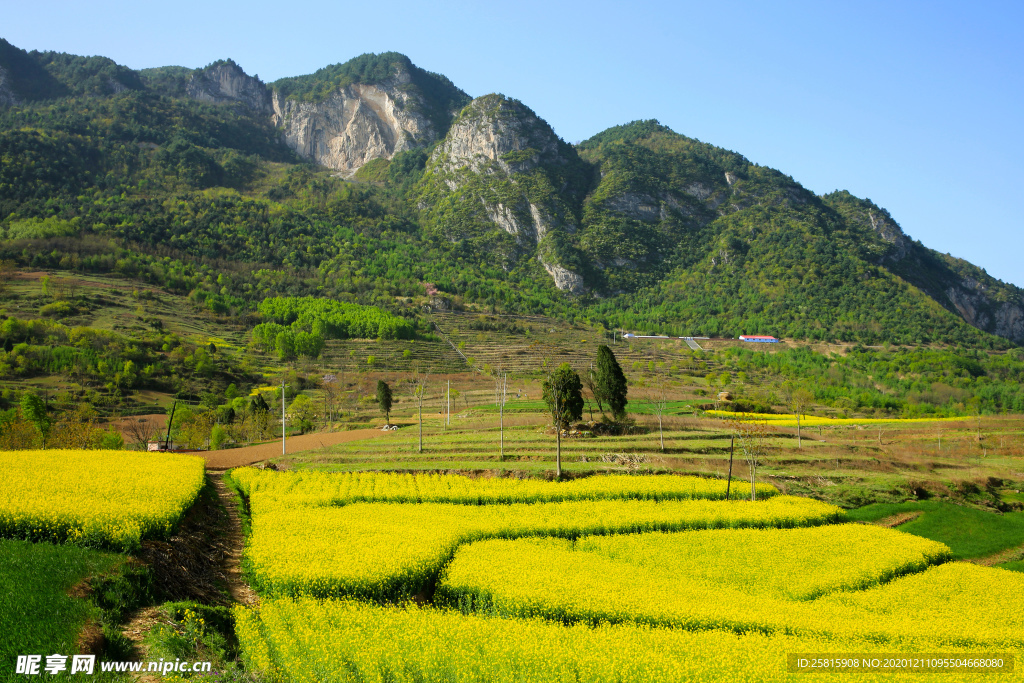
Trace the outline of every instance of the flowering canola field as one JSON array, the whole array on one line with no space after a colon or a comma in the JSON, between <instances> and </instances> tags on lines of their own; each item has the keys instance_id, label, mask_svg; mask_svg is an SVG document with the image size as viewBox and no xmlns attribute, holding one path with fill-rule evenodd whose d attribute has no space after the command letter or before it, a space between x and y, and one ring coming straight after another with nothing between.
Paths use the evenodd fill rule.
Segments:
<instances>
[{"instance_id":1,"label":"flowering canola field","mask_svg":"<svg viewBox=\"0 0 1024 683\"><path fill-rule=\"evenodd\" d=\"M405 609L339 601L287 598L263 601L258 611L240 608L236 612L236 632L250 666L268 674L271 680L307 683L324 681L412 683L466 681L553 683L663 683L679 681L742 683L750 682L813 681L848 683L852 680L919 681L992 681L992 674L951 673L896 673L877 676L843 673L788 673L788 653L892 653L892 646L853 639L754 633L738 634L720 630L693 631L602 623L595 627L579 624L566 626L539 619L505 619L418 608ZM929 643L906 642L899 647L899 654L934 653ZM1000 680L1020 680L1020 674L1000 675ZM1022 649L1008 650L1020 660Z\"/></svg>"},{"instance_id":2,"label":"flowering canola field","mask_svg":"<svg viewBox=\"0 0 1024 683\"><path fill-rule=\"evenodd\" d=\"M805 427L856 425L888 424L892 423L905 424L933 423L938 422L963 422L966 418L962 417L932 418L835 418L812 415L801 415L800 426ZM716 410L709 410L707 414L718 418L764 422L777 427L797 427L797 416L793 414L768 414L735 412Z\"/></svg>"},{"instance_id":3,"label":"flowering canola field","mask_svg":"<svg viewBox=\"0 0 1024 683\"><path fill-rule=\"evenodd\" d=\"M784 531L751 531L745 540L735 539L749 554L727 552L719 559L711 553L698 555L707 565L693 573L678 573L688 562L660 567L649 561L638 562L584 549L589 541L623 547L631 538L585 539L576 546L560 539L492 540L463 547L448 567L434 597L437 604L509 617L537 617L568 622L628 622L693 629L719 628L737 631L784 632L802 635L869 638L877 642L899 642L923 638L944 645L1024 645L1024 575L963 563L944 564L878 585L879 579L922 569L933 559L948 557L948 548L916 537L903 550L899 532L880 529L861 537L858 524L812 530L820 537L833 536L834 547L816 568L813 556L797 563L770 553L771 541L759 548L755 537L788 533ZM670 544L672 536L730 535L727 531L659 535ZM649 545L641 535L636 552ZM785 586L786 569L795 588ZM843 537L852 532L848 547Z\"/></svg>"},{"instance_id":4,"label":"flowering canola field","mask_svg":"<svg viewBox=\"0 0 1024 683\"><path fill-rule=\"evenodd\" d=\"M373 472L330 473L313 471L281 472L243 468L232 472L244 495L282 498L289 504L343 505L359 502L494 504L553 502L591 500L654 500L725 499L727 485L724 481L697 477L668 475L649 477L615 475L591 477L564 482L499 478L475 479L454 475L420 474L390 474ZM771 484L758 483L757 498L767 498L779 492ZM738 500L749 497L749 489L734 485L730 497Z\"/></svg>"},{"instance_id":5,"label":"flowering canola field","mask_svg":"<svg viewBox=\"0 0 1024 683\"><path fill-rule=\"evenodd\" d=\"M357 503L341 507L289 506L283 500L256 494L250 500L252 530L245 556L254 588L268 595L350 596L371 599L399 599L417 594L431 582L460 545L489 538L515 538L529 536L575 537L580 535L732 527L805 526L837 521L843 514L839 508L810 499L776 496L759 502L690 500L660 502L615 500L473 506L430 503L419 504Z\"/></svg>"},{"instance_id":6,"label":"flowering canola field","mask_svg":"<svg viewBox=\"0 0 1024 683\"><path fill-rule=\"evenodd\" d=\"M841 524L842 510L815 500L776 495L754 502L722 499L711 482L675 477L597 477L574 484L533 482L387 475L291 474L240 471L234 475L249 498L252 529L244 556L248 577L263 597L258 609L238 608L236 633L250 667L277 681L576 681L801 681L806 675L787 671L787 653L901 653L1024 654L1024 575L952 561L944 545L880 527ZM958 673L858 675L858 680L979 680L987 674ZM362 601L399 601L433 599L435 607L388 607ZM847 673L818 673L814 680L851 680Z\"/></svg>"},{"instance_id":7,"label":"flowering canola field","mask_svg":"<svg viewBox=\"0 0 1024 683\"><path fill-rule=\"evenodd\" d=\"M143 538L167 534L195 499L204 482L204 460L181 454L154 454L117 451L66 450L0 452L0 470L5 474L0 480L0 536L40 541L65 542L127 550L137 547Z\"/></svg>"},{"instance_id":8,"label":"flowering canola field","mask_svg":"<svg viewBox=\"0 0 1024 683\"><path fill-rule=\"evenodd\" d=\"M806 528L776 529L723 529L688 532L583 537L574 542L556 539L481 542L461 547L447 570L448 581L469 585L500 585L493 572L516 572L515 566L592 562L624 564L618 571L647 570L679 580L727 586L752 596L807 600L840 590L861 590L951 559L949 550L944 544L873 525L847 524Z\"/></svg>"}]
</instances>

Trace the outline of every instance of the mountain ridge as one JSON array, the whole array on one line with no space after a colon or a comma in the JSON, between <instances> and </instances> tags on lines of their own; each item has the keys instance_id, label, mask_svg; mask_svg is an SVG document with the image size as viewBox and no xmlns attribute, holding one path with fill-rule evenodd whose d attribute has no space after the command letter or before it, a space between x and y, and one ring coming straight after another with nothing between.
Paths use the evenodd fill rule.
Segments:
<instances>
[{"instance_id":1,"label":"mountain ridge","mask_svg":"<svg viewBox=\"0 0 1024 683\"><path fill-rule=\"evenodd\" d=\"M317 291L360 298L368 291L355 284L364 255L349 259L349 229L367 237L372 253L391 254L392 296L411 298L426 281L454 298L504 310L552 310L601 319L605 324L684 333L729 334L759 331L811 339L843 338L902 343L991 343L966 331L965 324L1020 344L1024 339L1024 292L961 260L932 251L906 235L886 210L841 190L818 197L778 170L754 164L736 153L675 133L652 119L614 126L572 147L525 104L494 94L472 99L444 77L422 70L401 54L364 55L306 76L264 83L228 59L201 68L165 67L135 72L105 58L22 51L4 41L0 43L0 148L13 161L0 171L0 230L38 218L79 221L78 235L130 240L155 253L172 246L183 256L241 259L278 268L314 268L329 280ZM197 287L244 309L263 287L229 282ZM252 215L250 233L263 235L267 243L232 248L225 225ZM185 219L177 204L200 216L223 212L220 224ZM331 170L327 175L293 165L296 157ZM381 281L370 288L378 300L390 288ZM358 188L332 182L330 175L356 182ZM111 202L121 204L120 219L110 213ZM404 249L429 258L408 261Z\"/></svg>"}]
</instances>

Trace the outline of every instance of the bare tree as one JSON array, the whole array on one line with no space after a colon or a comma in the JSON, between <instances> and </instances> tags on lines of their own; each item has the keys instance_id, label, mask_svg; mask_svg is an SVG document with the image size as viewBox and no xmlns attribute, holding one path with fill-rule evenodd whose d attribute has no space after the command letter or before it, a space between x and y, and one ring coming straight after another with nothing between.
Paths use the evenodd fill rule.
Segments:
<instances>
[{"instance_id":1,"label":"bare tree","mask_svg":"<svg viewBox=\"0 0 1024 683\"><path fill-rule=\"evenodd\" d=\"M418 452L422 453L423 449L423 434L422 409L423 403L428 387L429 373L422 373L415 371L412 377L408 381L408 386L411 394L417 405L418 413Z\"/></svg>"},{"instance_id":2,"label":"bare tree","mask_svg":"<svg viewBox=\"0 0 1024 683\"><path fill-rule=\"evenodd\" d=\"M581 378L585 388L589 393L589 399L585 393L584 396L587 400L587 404L591 419L593 421L593 413L591 404L591 400L597 404L600 412L604 412L600 394L597 388L595 370L591 362L589 369L583 373Z\"/></svg>"},{"instance_id":3,"label":"bare tree","mask_svg":"<svg viewBox=\"0 0 1024 683\"><path fill-rule=\"evenodd\" d=\"M659 428L660 450L664 453L665 449L663 430L663 417L665 413L667 405L667 401L664 378L660 377L655 380L655 386L648 387L643 394L645 402L649 405L653 414L657 417Z\"/></svg>"},{"instance_id":4,"label":"bare tree","mask_svg":"<svg viewBox=\"0 0 1024 683\"><path fill-rule=\"evenodd\" d=\"M333 425L335 417L335 407L337 403L339 388L338 379L336 375L332 373L323 375L321 385L324 392L326 413L328 423Z\"/></svg>"},{"instance_id":5,"label":"bare tree","mask_svg":"<svg viewBox=\"0 0 1024 683\"><path fill-rule=\"evenodd\" d=\"M157 432L157 427L149 418L135 416L125 419L122 426L125 434L129 439L130 442L139 446L141 450L146 450L149 443Z\"/></svg>"},{"instance_id":6,"label":"bare tree","mask_svg":"<svg viewBox=\"0 0 1024 683\"><path fill-rule=\"evenodd\" d=\"M500 445L500 460L504 462L503 437L503 410L507 400L507 373L501 372L499 367L499 371L494 374L496 402L499 408L499 423Z\"/></svg>"},{"instance_id":7,"label":"bare tree","mask_svg":"<svg viewBox=\"0 0 1024 683\"><path fill-rule=\"evenodd\" d=\"M762 464L770 449L769 439L774 429L765 422L748 422L737 420L731 420L726 423L733 432L739 442L749 469L751 486L751 501L756 501L756 491L755 484L757 468Z\"/></svg>"},{"instance_id":8,"label":"bare tree","mask_svg":"<svg viewBox=\"0 0 1024 683\"><path fill-rule=\"evenodd\" d=\"M797 421L797 426L798 448L802 448L801 433L801 415L811 403L813 401L813 397L809 391L803 388L799 388L790 391L788 397L791 410L795 413Z\"/></svg>"}]
</instances>

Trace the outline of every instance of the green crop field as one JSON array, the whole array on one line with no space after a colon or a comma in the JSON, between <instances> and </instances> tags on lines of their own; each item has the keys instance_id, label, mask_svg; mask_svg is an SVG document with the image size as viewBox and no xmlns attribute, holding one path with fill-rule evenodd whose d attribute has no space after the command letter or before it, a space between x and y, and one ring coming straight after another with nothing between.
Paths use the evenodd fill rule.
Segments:
<instances>
[{"instance_id":1,"label":"green crop field","mask_svg":"<svg viewBox=\"0 0 1024 683\"><path fill-rule=\"evenodd\" d=\"M13 675L14 663L18 655L35 654L79 654L80 634L87 621L93 621L93 629L98 629L100 611L94 603L86 598L86 591L71 589L85 579L106 572L124 559L120 556L77 547L11 540L0 540L0 664L0 680L24 680Z\"/></svg>"}]
</instances>

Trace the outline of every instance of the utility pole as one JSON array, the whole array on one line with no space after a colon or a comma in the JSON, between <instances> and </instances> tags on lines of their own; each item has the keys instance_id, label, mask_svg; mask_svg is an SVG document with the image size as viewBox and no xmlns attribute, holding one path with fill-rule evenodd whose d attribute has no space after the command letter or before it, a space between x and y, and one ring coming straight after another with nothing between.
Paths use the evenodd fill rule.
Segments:
<instances>
[{"instance_id":1,"label":"utility pole","mask_svg":"<svg viewBox=\"0 0 1024 683\"><path fill-rule=\"evenodd\" d=\"M450 426L450 379L447 382L447 387L446 398L447 402L446 415L446 426Z\"/></svg>"},{"instance_id":2,"label":"utility pole","mask_svg":"<svg viewBox=\"0 0 1024 683\"><path fill-rule=\"evenodd\" d=\"M503 439L503 410L506 399L507 383L507 373L502 376L500 400L500 461L504 462Z\"/></svg>"},{"instance_id":3,"label":"utility pole","mask_svg":"<svg viewBox=\"0 0 1024 683\"><path fill-rule=\"evenodd\" d=\"M561 429L560 425L561 407L561 394L560 396L561 386L556 386L553 381L551 390L553 395L556 416L554 421L556 432L556 479L561 481L561 464L560 441L560 435Z\"/></svg>"},{"instance_id":4,"label":"utility pole","mask_svg":"<svg viewBox=\"0 0 1024 683\"><path fill-rule=\"evenodd\" d=\"M287 385L282 381L282 390L281 394L282 412L281 414L282 418L282 456L286 455L286 401L285 390Z\"/></svg>"},{"instance_id":5,"label":"utility pole","mask_svg":"<svg viewBox=\"0 0 1024 683\"><path fill-rule=\"evenodd\" d=\"M730 451L729 470L727 483L726 500L728 501L730 497L731 479L732 472L733 466L733 461L734 447L735 435L732 435L730 441Z\"/></svg>"}]
</instances>

